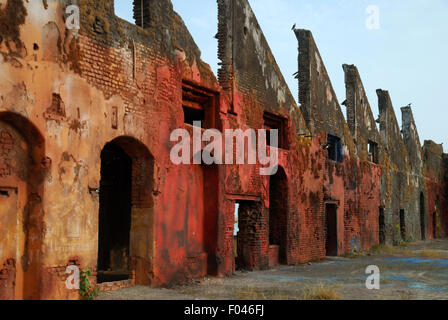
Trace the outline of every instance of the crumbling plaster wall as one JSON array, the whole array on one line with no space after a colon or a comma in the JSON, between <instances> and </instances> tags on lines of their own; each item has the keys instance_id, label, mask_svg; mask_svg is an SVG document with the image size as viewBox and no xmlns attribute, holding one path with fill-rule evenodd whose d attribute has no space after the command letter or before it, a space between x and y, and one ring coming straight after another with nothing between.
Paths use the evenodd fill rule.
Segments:
<instances>
[{"instance_id":1,"label":"crumbling plaster wall","mask_svg":"<svg viewBox=\"0 0 448 320\"><path fill-rule=\"evenodd\" d=\"M195 272L204 273L204 265L197 271L192 266L203 256L191 257L189 247L201 246L199 256L205 251L201 236L191 238L185 230L195 230L187 216L197 209L196 199L203 198L202 171L188 166L174 166L169 159L171 145L169 141L170 133L175 129L184 127L182 108L182 81L189 81L217 92L219 100L219 87L209 66L200 60L200 53L181 19L173 10L170 1L159 1L156 9L163 13L149 28L143 29L115 17L113 10L113 1L92 1L78 0L81 11L81 27L79 31L65 29L65 9L70 1L10 1L10 6L24 16L17 23L18 30L2 40L0 66L2 95L0 106L1 112L13 112L34 125L43 137L48 168L44 183L42 202L43 224L39 227L44 239L40 248L41 266L37 281L40 285L32 298L77 298L77 292L65 289L65 267L74 261L83 268L95 268L97 256L98 210L99 206L100 154L105 144L121 136L131 137L145 145L154 158L153 177L146 177L153 180L152 200L141 208L142 225L147 227L137 235L139 251L135 267L137 283L157 285L183 281ZM185 214L185 219L179 219L179 213Z\"/></svg>"}]
</instances>

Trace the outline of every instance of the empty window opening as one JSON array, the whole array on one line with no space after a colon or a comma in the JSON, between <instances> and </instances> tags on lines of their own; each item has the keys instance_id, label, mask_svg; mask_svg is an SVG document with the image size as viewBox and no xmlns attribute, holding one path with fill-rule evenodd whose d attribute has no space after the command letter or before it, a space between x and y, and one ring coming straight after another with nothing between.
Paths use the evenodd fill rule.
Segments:
<instances>
[{"instance_id":1,"label":"empty window opening","mask_svg":"<svg viewBox=\"0 0 448 320\"><path fill-rule=\"evenodd\" d=\"M269 214L269 240L271 253L270 254L271 259L270 264L272 266L279 264L287 264L287 252L286 248L287 244L287 229L288 193L287 178L283 169L279 166L277 173L273 176L270 177L269 198L270 203Z\"/></svg>"},{"instance_id":2,"label":"empty window opening","mask_svg":"<svg viewBox=\"0 0 448 320\"><path fill-rule=\"evenodd\" d=\"M385 244L386 240L386 232L385 221L385 217L384 208L380 207L379 210L379 243L381 244Z\"/></svg>"},{"instance_id":3,"label":"empty window opening","mask_svg":"<svg viewBox=\"0 0 448 320\"><path fill-rule=\"evenodd\" d=\"M193 126L195 122L201 122L201 128L215 128L215 110L216 106L215 101L215 94L205 89L196 87L187 83L183 83L183 101L184 123Z\"/></svg>"},{"instance_id":4,"label":"empty window opening","mask_svg":"<svg viewBox=\"0 0 448 320\"><path fill-rule=\"evenodd\" d=\"M325 212L326 220L326 256L338 256L338 250L337 227L337 206L333 204L327 204Z\"/></svg>"},{"instance_id":5,"label":"empty window opening","mask_svg":"<svg viewBox=\"0 0 448 320\"><path fill-rule=\"evenodd\" d=\"M184 116L184 124L188 124L193 126L195 122L201 122L201 127L204 122L205 118L205 111L200 109L191 108L186 106L183 106Z\"/></svg>"},{"instance_id":6,"label":"empty window opening","mask_svg":"<svg viewBox=\"0 0 448 320\"><path fill-rule=\"evenodd\" d=\"M406 241L406 225L405 216L405 212L402 208L400 211L400 225L401 239L404 241Z\"/></svg>"},{"instance_id":7,"label":"empty window opening","mask_svg":"<svg viewBox=\"0 0 448 320\"><path fill-rule=\"evenodd\" d=\"M129 279L129 259L131 216L132 159L118 146L110 142L104 148L101 155L100 209L99 210L99 225L98 270L97 278L99 283L125 280Z\"/></svg>"},{"instance_id":8,"label":"empty window opening","mask_svg":"<svg viewBox=\"0 0 448 320\"><path fill-rule=\"evenodd\" d=\"M333 161L340 162L342 162L342 143L340 138L339 137L328 134L327 143L328 158Z\"/></svg>"},{"instance_id":9,"label":"empty window opening","mask_svg":"<svg viewBox=\"0 0 448 320\"><path fill-rule=\"evenodd\" d=\"M378 145L376 142L370 141L368 143L368 161L378 164L379 163L378 158Z\"/></svg>"},{"instance_id":10,"label":"empty window opening","mask_svg":"<svg viewBox=\"0 0 448 320\"><path fill-rule=\"evenodd\" d=\"M135 21L133 17L134 16L134 12L133 11L134 7L130 1L126 1L121 0L117 1L114 1L114 5L115 15L120 18L132 23ZM136 0L138 1L134 1L134 3L138 3L139 6L143 0ZM137 23L136 24L140 26L140 25L141 24Z\"/></svg>"},{"instance_id":11,"label":"empty window opening","mask_svg":"<svg viewBox=\"0 0 448 320\"><path fill-rule=\"evenodd\" d=\"M262 215L261 203L254 201L238 201L235 208L237 220L236 225L237 223L236 239L234 240L235 254L235 265L237 270L253 270L259 266L260 256L261 252L257 249L260 247L262 239L262 234L256 230L261 231L262 227L262 223L261 219Z\"/></svg>"},{"instance_id":12,"label":"empty window opening","mask_svg":"<svg viewBox=\"0 0 448 320\"><path fill-rule=\"evenodd\" d=\"M264 128L267 132L266 139L266 146L273 146L281 149L285 149L285 150L289 149L289 144L287 134L287 119L270 113L264 112ZM273 145L273 141L271 141L270 132L273 130L277 130L278 134L278 145L276 146Z\"/></svg>"},{"instance_id":13,"label":"empty window opening","mask_svg":"<svg viewBox=\"0 0 448 320\"><path fill-rule=\"evenodd\" d=\"M420 218L421 234L421 238L422 240L426 240L426 231L425 218L426 214L425 207L425 200L423 192L420 195Z\"/></svg>"}]
</instances>

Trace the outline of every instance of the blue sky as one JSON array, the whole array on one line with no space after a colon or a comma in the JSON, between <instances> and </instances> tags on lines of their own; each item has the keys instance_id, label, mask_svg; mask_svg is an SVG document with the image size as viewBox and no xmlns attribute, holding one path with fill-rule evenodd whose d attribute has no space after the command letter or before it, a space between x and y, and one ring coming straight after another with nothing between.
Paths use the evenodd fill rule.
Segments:
<instances>
[{"instance_id":1,"label":"blue sky","mask_svg":"<svg viewBox=\"0 0 448 320\"><path fill-rule=\"evenodd\" d=\"M401 107L411 103L422 143L426 140L433 140L438 143L444 143L445 152L448 152L448 124L448 97L444 95L448 90L448 0L249 0L273 53L293 95L297 98L297 82L292 76L297 70L297 41L291 29L294 23L297 27L311 30L318 46L338 98L341 104L345 99L345 88L342 64L355 64L358 68L374 114L378 116L378 101L375 90L380 88L389 91L395 108L398 120L401 126ZM172 0L175 11L181 15L202 52L202 59L209 64L216 73L218 67L217 50L217 41L214 37L217 31L217 7L216 0ZM379 12L380 29L369 30L366 26L366 21L369 16L366 10L369 5L378 6ZM116 0L115 9L117 15L132 22L132 1ZM345 115L345 107L341 107Z\"/></svg>"}]
</instances>

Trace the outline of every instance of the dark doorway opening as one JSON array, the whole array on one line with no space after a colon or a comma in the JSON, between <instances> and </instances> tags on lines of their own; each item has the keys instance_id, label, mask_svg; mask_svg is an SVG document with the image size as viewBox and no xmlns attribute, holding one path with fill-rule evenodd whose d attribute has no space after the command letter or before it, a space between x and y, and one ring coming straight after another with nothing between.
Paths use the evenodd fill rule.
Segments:
<instances>
[{"instance_id":1,"label":"dark doorway opening","mask_svg":"<svg viewBox=\"0 0 448 320\"><path fill-rule=\"evenodd\" d=\"M108 143L104 148L101 154L101 171L100 194L98 259L97 282L99 283L126 280L130 278L129 264L132 197L132 159L120 147L113 143Z\"/></svg>"},{"instance_id":2,"label":"dark doorway opening","mask_svg":"<svg viewBox=\"0 0 448 320\"><path fill-rule=\"evenodd\" d=\"M334 204L327 204L326 207L326 256L337 256L338 252L337 225L337 206Z\"/></svg>"},{"instance_id":3,"label":"dark doorway opening","mask_svg":"<svg viewBox=\"0 0 448 320\"><path fill-rule=\"evenodd\" d=\"M385 217L384 208L380 207L379 210L379 243L381 244L385 244L386 240L386 234L385 221Z\"/></svg>"},{"instance_id":4,"label":"dark doorway opening","mask_svg":"<svg viewBox=\"0 0 448 320\"><path fill-rule=\"evenodd\" d=\"M401 237L404 242L406 239L406 229L405 216L405 212L402 208L400 211L400 227Z\"/></svg>"},{"instance_id":5,"label":"dark doorway opening","mask_svg":"<svg viewBox=\"0 0 448 320\"><path fill-rule=\"evenodd\" d=\"M255 201L236 201L236 210L237 208L235 226L237 229L235 239L235 264L236 270L253 270L261 265L261 260L260 241L262 224L261 221L262 212L260 203Z\"/></svg>"},{"instance_id":6,"label":"dark doorway opening","mask_svg":"<svg viewBox=\"0 0 448 320\"><path fill-rule=\"evenodd\" d=\"M269 238L270 250L273 252L278 252L278 257L273 257L274 260L278 260L272 263L275 264L287 264L287 253L286 249L287 243L287 222L288 200L288 193L287 178L283 168L279 167L277 173L273 176L270 177L270 186L269 193L270 197L269 220Z\"/></svg>"},{"instance_id":7,"label":"dark doorway opening","mask_svg":"<svg viewBox=\"0 0 448 320\"><path fill-rule=\"evenodd\" d=\"M436 239L437 239L437 212L434 212L433 215L433 238Z\"/></svg>"},{"instance_id":8,"label":"dark doorway opening","mask_svg":"<svg viewBox=\"0 0 448 320\"><path fill-rule=\"evenodd\" d=\"M421 234L421 238L422 240L426 240L426 231L425 218L426 214L425 209L425 201L423 191L420 195L420 216Z\"/></svg>"}]
</instances>

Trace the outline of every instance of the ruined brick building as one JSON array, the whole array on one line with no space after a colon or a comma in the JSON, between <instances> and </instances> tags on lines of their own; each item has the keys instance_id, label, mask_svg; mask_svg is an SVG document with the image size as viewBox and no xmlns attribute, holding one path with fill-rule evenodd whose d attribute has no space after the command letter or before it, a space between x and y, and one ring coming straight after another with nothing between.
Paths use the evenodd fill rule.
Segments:
<instances>
[{"instance_id":1,"label":"ruined brick building","mask_svg":"<svg viewBox=\"0 0 448 320\"><path fill-rule=\"evenodd\" d=\"M448 157L441 146L429 140L421 146L411 109L404 106L402 130L397 121L389 92L378 89L379 119L373 115L356 66L344 65L346 89L346 120L337 99L310 30L295 30L299 46L298 64L299 108L287 86L247 0L218 0L218 53L221 63L217 78L201 58L200 51L169 0L133 0L135 25L114 16L114 0L0 0L0 299L77 299L78 293L66 287L66 267L73 264L95 270L93 278L107 288L111 281L120 280L122 285L140 285L163 286L206 275L226 276L238 269L264 269L277 264L298 264L369 248L380 243L425 239L445 236L448 229L446 187ZM202 120L205 128L228 129L278 129L280 133L279 170L275 176L261 176L257 165L174 165L170 160L170 133L177 128L192 130L191 120ZM66 6L79 4L81 23L80 30L66 28ZM239 207L238 236L234 239L234 214L236 203Z\"/></svg>"}]
</instances>

